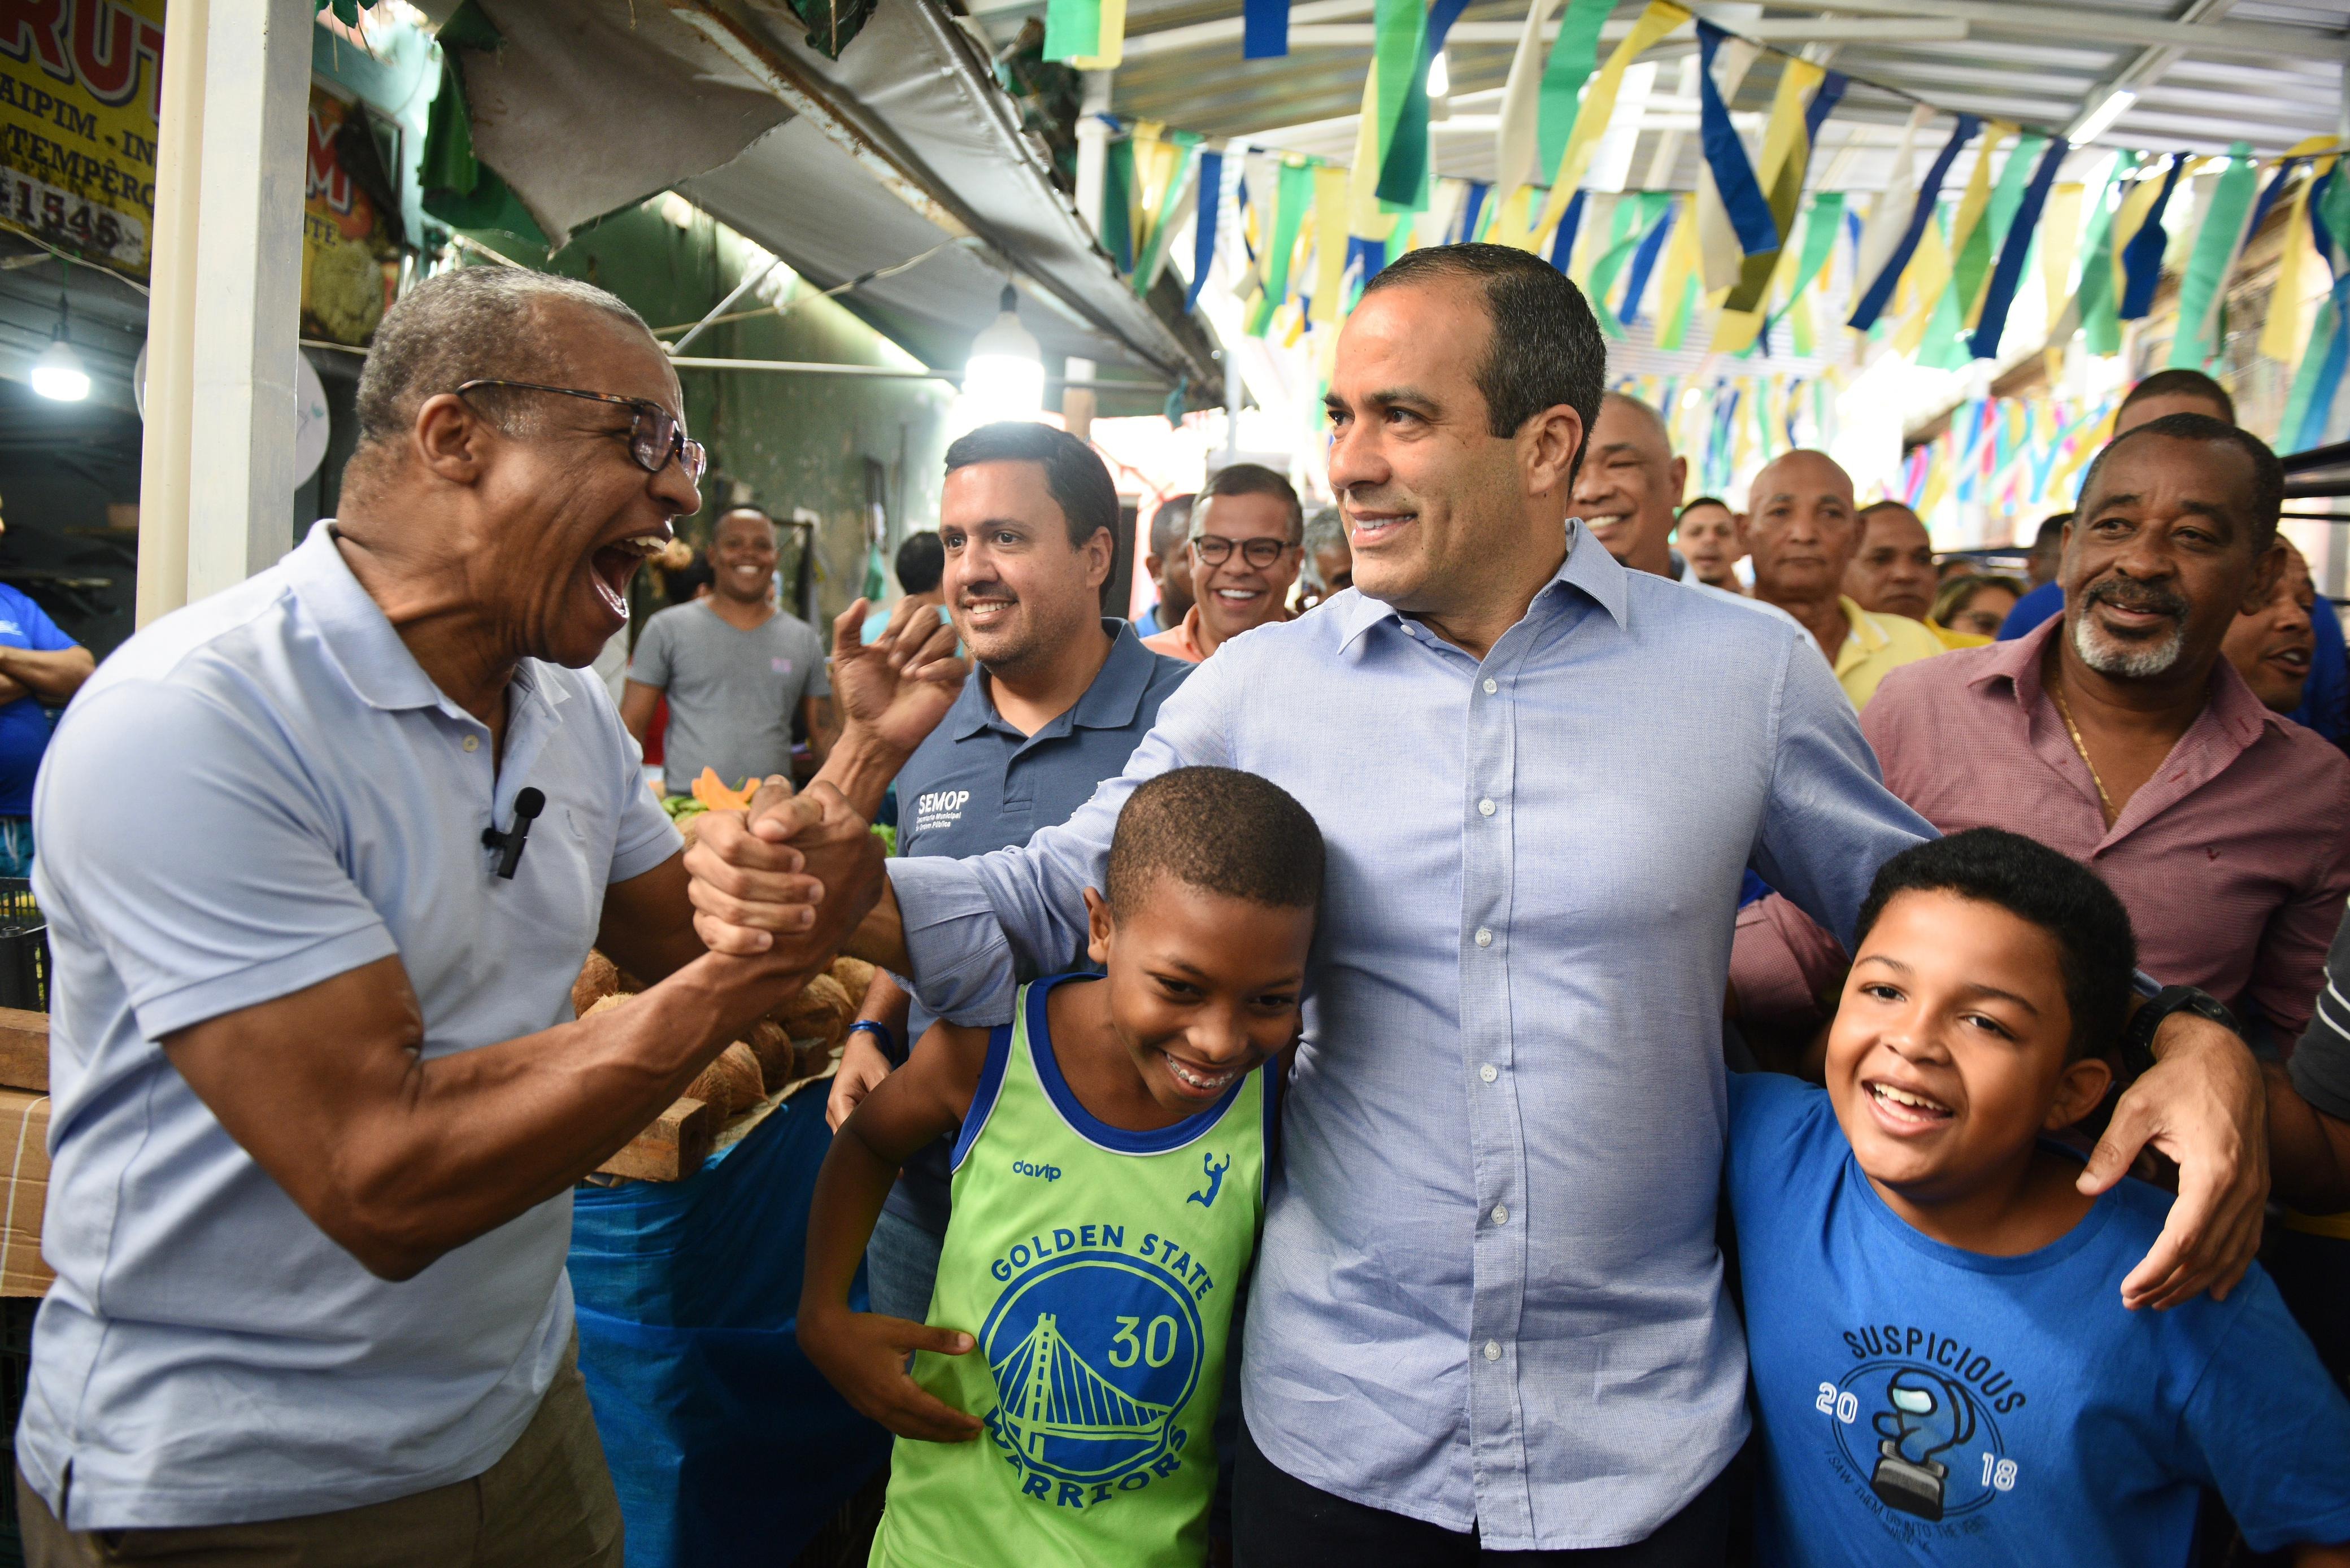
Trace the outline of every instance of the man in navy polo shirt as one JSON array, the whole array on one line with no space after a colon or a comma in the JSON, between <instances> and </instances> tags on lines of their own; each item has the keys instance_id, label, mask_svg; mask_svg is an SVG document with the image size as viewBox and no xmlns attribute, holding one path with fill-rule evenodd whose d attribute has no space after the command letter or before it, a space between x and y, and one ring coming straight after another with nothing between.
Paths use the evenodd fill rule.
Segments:
<instances>
[{"instance_id":1,"label":"man in navy polo shirt","mask_svg":"<svg viewBox=\"0 0 2350 1568\"><path fill-rule=\"evenodd\" d=\"M50 737L49 708L62 708L94 671L94 657L61 630L36 603L15 587L0 584L0 877L28 877L34 851L31 815L34 781Z\"/></svg>"},{"instance_id":2,"label":"man in navy polo shirt","mask_svg":"<svg viewBox=\"0 0 2350 1568\"><path fill-rule=\"evenodd\" d=\"M1111 567L1119 506L1107 468L1083 441L1041 423L1003 422L981 428L949 448L941 515L945 597L958 633L978 665L952 708L896 776L900 855L965 857L1025 843L1035 831L1065 823L1105 779L1117 777L1190 665L1149 652L1127 623L1100 615L1100 591ZM949 1146L943 1139L909 1162L875 1229L867 1264L873 1311L919 1322L926 1318L949 1210ZM886 972L876 974L832 1091L827 1112L835 1128L933 1022ZM1083 950L1071 954L1070 967L1088 967Z\"/></svg>"}]
</instances>

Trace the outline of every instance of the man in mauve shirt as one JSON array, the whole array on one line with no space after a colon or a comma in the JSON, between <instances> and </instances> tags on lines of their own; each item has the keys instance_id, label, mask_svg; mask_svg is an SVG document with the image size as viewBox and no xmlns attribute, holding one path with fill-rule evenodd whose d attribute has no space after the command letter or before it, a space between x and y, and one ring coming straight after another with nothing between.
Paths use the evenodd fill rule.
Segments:
<instances>
[{"instance_id":1,"label":"man in mauve shirt","mask_svg":"<svg viewBox=\"0 0 2350 1568\"><path fill-rule=\"evenodd\" d=\"M2259 1017L2285 1049L2309 1022L2329 942L2350 892L2350 763L2316 734L2268 711L2220 650L2237 614L2264 601L2284 558L2276 533L2282 474L2269 449L2235 427L2198 414L2160 419L2110 443L2091 466L2062 557L2065 613L2022 639L1921 662L1889 674L1862 721L1890 789L1945 833L1987 825L2024 832L2093 866L2130 908L2144 969L2164 983L2194 985ZM1742 1018L1767 1023L1807 1012L1843 970L1842 948L1783 898L1772 897L1742 913L1731 971Z\"/></svg>"}]
</instances>

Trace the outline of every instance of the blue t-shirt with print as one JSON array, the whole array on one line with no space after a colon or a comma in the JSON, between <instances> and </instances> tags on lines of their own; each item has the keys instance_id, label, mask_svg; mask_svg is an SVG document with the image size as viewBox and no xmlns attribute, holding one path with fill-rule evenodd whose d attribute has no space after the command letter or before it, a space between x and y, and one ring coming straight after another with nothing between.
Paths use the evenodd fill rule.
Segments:
<instances>
[{"instance_id":1,"label":"blue t-shirt with print","mask_svg":"<svg viewBox=\"0 0 2350 1568\"><path fill-rule=\"evenodd\" d=\"M1931 1241L1895 1215L1862 1174L1824 1091L1785 1076L1733 1075L1725 1182L1738 1235L1757 1428L1764 1447L1757 1519L1757 1560L1764 1565L2004 1564L2030 1562L2128 1568L2188 1561L2201 1485L2216 1487L2254 1550L2350 1540L2350 1404L2332 1384L2268 1278L2257 1266L2224 1303L2204 1296L2167 1312L2125 1310L2118 1287L2159 1234L2171 1199L2155 1188L2126 1179L2054 1244L2018 1257L1981 1256Z\"/></svg>"},{"instance_id":2,"label":"blue t-shirt with print","mask_svg":"<svg viewBox=\"0 0 2350 1568\"><path fill-rule=\"evenodd\" d=\"M28 695L0 706L0 816L29 816L34 782L51 733L50 721L37 699ZM60 650L76 646L37 605L17 589L0 583L0 645L42 651Z\"/></svg>"}]
</instances>

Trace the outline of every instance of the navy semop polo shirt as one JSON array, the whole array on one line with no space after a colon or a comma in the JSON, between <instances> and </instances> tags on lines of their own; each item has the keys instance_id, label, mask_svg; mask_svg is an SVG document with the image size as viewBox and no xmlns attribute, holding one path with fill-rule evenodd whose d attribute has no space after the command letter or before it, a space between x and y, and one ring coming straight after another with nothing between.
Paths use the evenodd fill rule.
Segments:
<instances>
[{"instance_id":1,"label":"navy semop polo shirt","mask_svg":"<svg viewBox=\"0 0 2350 1568\"><path fill-rule=\"evenodd\" d=\"M1105 780L1119 776L1137 746L1156 722L1159 706L1195 667L1147 649L1128 623L1106 617L1101 626L1114 639L1110 653L1090 686L1074 707L1027 736L999 716L981 671L972 674L950 713L912 755L896 779L900 856L968 857L1025 844L1034 832L1066 822ZM910 1159L888 1201L887 1210L942 1236L949 1218L950 1141L941 1139ZM935 1018L915 1001L903 1045L910 1048ZM1091 968L1081 950L1066 968Z\"/></svg>"}]
</instances>

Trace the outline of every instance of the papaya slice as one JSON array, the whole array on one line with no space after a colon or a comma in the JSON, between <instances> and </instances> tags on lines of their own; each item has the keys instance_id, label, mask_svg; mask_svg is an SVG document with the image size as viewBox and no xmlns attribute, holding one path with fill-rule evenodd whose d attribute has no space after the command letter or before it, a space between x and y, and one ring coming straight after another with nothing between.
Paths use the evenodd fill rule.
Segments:
<instances>
[{"instance_id":1,"label":"papaya slice","mask_svg":"<svg viewBox=\"0 0 2350 1568\"><path fill-rule=\"evenodd\" d=\"M691 786L691 794L712 810L747 810L759 781L755 779L747 780L741 790L728 789L712 768L706 766Z\"/></svg>"}]
</instances>

